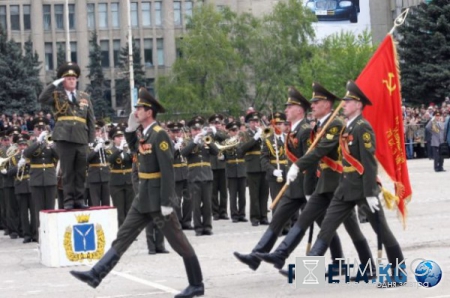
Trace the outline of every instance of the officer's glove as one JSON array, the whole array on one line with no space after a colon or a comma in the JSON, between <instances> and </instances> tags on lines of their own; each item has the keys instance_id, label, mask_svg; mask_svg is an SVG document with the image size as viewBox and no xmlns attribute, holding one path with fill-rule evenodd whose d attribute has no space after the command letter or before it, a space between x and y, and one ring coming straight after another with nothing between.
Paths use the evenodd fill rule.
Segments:
<instances>
[{"instance_id":1,"label":"officer's glove","mask_svg":"<svg viewBox=\"0 0 450 298\"><path fill-rule=\"evenodd\" d=\"M377 197L375 196L371 196L366 198L368 205L372 213L375 213L375 211L379 211L380 209L379 205L379 201Z\"/></svg>"},{"instance_id":2,"label":"officer's glove","mask_svg":"<svg viewBox=\"0 0 450 298\"><path fill-rule=\"evenodd\" d=\"M215 126L211 125L210 128L213 134L215 135L217 132L217 130Z\"/></svg>"},{"instance_id":3,"label":"officer's glove","mask_svg":"<svg viewBox=\"0 0 450 298\"><path fill-rule=\"evenodd\" d=\"M292 164L287 173L286 179L288 184L296 179L298 175L299 171L299 167L294 163L295 164Z\"/></svg>"},{"instance_id":4,"label":"officer's glove","mask_svg":"<svg viewBox=\"0 0 450 298\"><path fill-rule=\"evenodd\" d=\"M55 80L52 84L56 87L65 80L65 78L62 78Z\"/></svg>"},{"instance_id":5,"label":"officer's glove","mask_svg":"<svg viewBox=\"0 0 450 298\"><path fill-rule=\"evenodd\" d=\"M23 168L21 167L25 166L26 162L27 161L23 158L21 158L18 163L18 168Z\"/></svg>"},{"instance_id":6,"label":"officer's glove","mask_svg":"<svg viewBox=\"0 0 450 298\"><path fill-rule=\"evenodd\" d=\"M123 149L126 144L126 140L124 139L122 139L121 143L119 145L118 149L122 151L123 151Z\"/></svg>"},{"instance_id":7,"label":"officer's glove","mask_svg":"<svg viewBox=\"0 0 450 298\"><path fill-rule=\"evenodd\" d=\"M311 195L305 195L307 201L309 201L309 200L311 197Z\"/></svg>"},{"instance_id":8,"label":"officer's glove","mask_svg":"<svg viewBox=\"0 0 450 298\"><path fill-rule=\"evenodd\" d=\"M138 120L133 112L131 112L129 116L128 123L128 127L126 128L126 132L132 132L136 131L139 126Z\"/></svg>"},{"instance_id":9,"label":"officer's glove","mask_svg":"<svg viewBox=\"0 0 450 298\"><path fill-rule=\"evenodd\" d=\"M276 177L282 177L283 171L280 169L276 169L273 171L273 175Z\"/></svg>"},{"instance_id":10,"label":"officer's glove","mask_svg":"<svg viewBox=\"0 0 450 298\"><path fill-rule=\"evenodd\" d=\"M261 128L258 128L258 129L254 136L253 137L255 141L259 140L261 138L262 132Z\"/></svg>"},{"instance_id":11,"label":"officer's glove","mask_svg":"<svg viewBox=\"0 0 450 298\"><path fill-rule=\"evenodd\" d=\"M200 144L202 139L204 135L204 133L201 133L197 134L194 138L194 140L193 140L195 144Z\"/></svg>"},{"instance_id":12,"label":"officer's glove","mask_svg":"<svg viewBox=\"0 0 450 298\"><path fill-rule=\"evenodd\" d=\"M99 142L95 147L94 150L95 152L99 152L102 147L103 149L104 144L103 142Z\"/></svg>"},{"instance_id":13,"label":"officer's glove","mask_svg":"<svg viewBox=\"0 0 450 298\"><path fill-rule=\"evenodd\" d=\"M7 174L7 170L5 169L3 169L0 171L2 175L3 174L6 175Z\"/></svg>"},{"instance_id":14,"label":"officer's glove","mask_svg":"<svg viewBox=\"0 0 450 298\"><path fill-rule=\"evenodd\" d=\"M48 132L46 131L42 131L37 139L37 142L42 143L45 138L48 134Z\"/></svg>"},{"instance_id":15,"label":"officer's glove","mask_svg":"<svg viewBox=\"0 0 450 298\"><path fill-rule=\"evenodd\" d=\"M219 154L217 158L219 158L217 159L221 161L225 160L225 158L224 154Z\"/></svg>"},{"instance_id":16,"label":"officer's glove","mask_svg":"<svg viewBox=\"0 0 450 298\"><path fill-rule=\"evenodd\" d=\"M161 212L163 216L167 216L171 214L173 212L173 208L172 207L162 206L161 207Z\"/></svg>"},{"instance_id":17,"label":"officer's glove","mask_svg":"<svg viewBox=\"0 0 450 298\"><path fill-rule=\"evenodd\" d=\"M176 144L175 142L174 149L176 150L180 150L182 145L182 143L177 142Z\"/></svg>"}]
</instances>

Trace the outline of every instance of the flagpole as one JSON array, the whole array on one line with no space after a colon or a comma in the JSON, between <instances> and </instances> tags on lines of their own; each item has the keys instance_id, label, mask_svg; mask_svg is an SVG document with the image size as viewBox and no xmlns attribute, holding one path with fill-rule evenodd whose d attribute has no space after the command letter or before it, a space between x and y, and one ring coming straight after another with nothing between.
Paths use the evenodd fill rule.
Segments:
<instances>
[{"instance_id":1,"label":"flagpole","mask_svg":"<svg viewBox=\"0 0 450 298\"><path fill-rule=\"evenodd\" d=\"M69 9L68 0L66 0L65 3L65 9L66 33L66 60L67 62L71 62L71 54L70 41L69 22Z\"/></svg>"},{"instance_id":2,"label":"flagpole","mask_svg":"<svg viewBox=\"0 0 450 298\"><path fill-rule=\"evenodd\" d=\"M132 37L131 15L131 7L130 0L126 0L127 4L128 24L128 46L129 50L128 54L129 58L129 73L130 95L130 101L131 111L134 111L133 98L135 85L134 84L134 69L133 58Z\"/></svg>"},{"instance_id":3,"label":"flagpole","mask_svg":"<svg viewBox=\"0 0 450 298\"><path fill-rule=\"evenodd\" d=\"M404 22L409 12L409 8L407 8L400 14L398 15L394 21L394 25L391 30L390 30L388 34L391 35L394 31L397 28L395 27L401 26Z\"/></svg>"}]
</instances>

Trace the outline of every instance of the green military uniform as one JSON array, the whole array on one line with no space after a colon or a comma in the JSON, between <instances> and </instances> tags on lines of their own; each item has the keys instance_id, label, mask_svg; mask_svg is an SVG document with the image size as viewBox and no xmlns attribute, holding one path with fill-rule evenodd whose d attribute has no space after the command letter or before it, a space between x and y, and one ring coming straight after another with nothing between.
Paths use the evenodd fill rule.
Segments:
<instances>
[{"instance_id":1,"label":"green military uniform","mask_svg":"<svg viewBox=\"0 0 450 298\"><path fill-rule=\"evenodd\" d=\"M349 215L357 205L364 210L369 221L385 247L389 262L395 267L398 260L400 263L404 259L400 246L387 224L382 207L375 213L371 212L367 202L367 197L378 197L380 189L377 183L377 163L375 157L375 136L371 125L360 115L347 121L347 125L340 139L341 148L343 155L343 174L330 205L328 209L322 224L321 230L313 247L308 255L323 255L325 252L335 232L339 226ZM371 105L370 101L353 81L347 82L347 93L343 100L354 100L362 102L364 106Z\"/></svg>"},{"instance_id":2,"label":"green military uniform","mask_svg":"<svg viewBox=\"0 0 450 298\"><path fill-rule=\"evenodd\" d=\"M113 146L111 150L111 155L107 158L111 168L110 172L109 191L111 195L113 206L117 208L119 228L122 225L134 199L135 195L133 188L131 176L133 159L131 152L120 149L115 146ZM117 128L113 128L110 132L110 137L113 141L116 136L124 135L122 126Z\"/></svg>"},{"instance_id":3,"label":"green military uniform","mask_svg":"<svg viewBox=\"0 0 450 298\"><path fill-rule=\"evenodd\" d=\"M305 196L313 194L315 183L315 166L303 173L299 174L295 181L290 183L285 193L278 204L277 209L268 228L256 246L255 246L250 254L241 254L235 251L234 255L242 262L248 265L251 269L255 270L259 267L261 260L257 257L256 253L266 253L270 251L287 222L306 204L306 200ZM311 130L310 125L307 120L304 118L294 123L286 139L285 150L290 165L305 154L310 144L309 138ZM285 106L294 105L302 107L305 115L310 106L310 102L297 90L291 86L288 91L289 96Z\"/></svg>"},{"instance_id":4,"label":"green military uniform","mask_svg":"<svg viewBox=\"0 0 450 298\"><path fill-rule=\"evenodd\" d=\"M39 212L43 210L51 210L55 209L55 199L57 182L55 165L58 160L58 155L53 145L50 145L46 143L39 143L36 139L28 148L24 150L24 157L30 159L30 179L29 184L32 200L35 206L36 234L32 236L34 240L38 240L38 229L40 225L39 220ZM48 122L46 118L34 118L33 124L35 127L40 127L45 128Z\"/></svg>"},{"instance_id":5,"label":"green military uniform","mask_svg":"<svg viewBox=\"0 0 450 298\"><path fill-rule=\"evenodd\" d=\"M83 199L85 187L86 169L86 155L88 143L93 143L95 138L95 121L92 103L88 94L79 90L68 94L66 90L56 90L56 86L52 83L45 88L39 97L39 101L43 104L49 105L53 108L56 123L52 135L52 137L56 144L56 148L61 159L60 164L63 176L64 204L65 209L82 208L88 208L83 204ZM58 68L58 78L70 76L80 77L80 68L75 63L67 63Z\"/></svg>"},{"instance_id":6,"label":"green military uniform","mask_svg":"<svg viewBox=\"0 0 450 298\"><path fill-rule=\"evenodd\" d=\"M90 206L110 206L110 193L109 189L110 173L109 157L112 153L111 149L104 146L97 151L94 150L95 146L100 142L104 143L108 140L101 140L97 139L92 146L87 157L88 166L87 177L90 201L91 201ZM96 129L101 129L105 125L103 121L96 121Z\"/></svg>"},{"instance_id":7,"label":"green military uniform","mask_svg":"<svg viewBox=\"0 0 450 298\"><path fill-rule=\"evenodd\" d=\"M211 168L211 158L215 157L220 152L212 140L209 145L202 141L200 144L196 144L192 138L181 152L181 154L187 159L188 167L188 184L189 194L193 202L193 215L194 227L197 236L206 235L212 235L212 210L211 203L213 176ZM204 123L204 119L200 117L195 117L189 121L188 126L191 127L201 128Z\"/></svg>"},{"instance_id":8,"label":"green military uniform","mask_svg":"<svg viewBox=\"0 0 450 298\"><path fill-rule=\"evenodd\" d=\"M185 157L181 154L181 150L183 146L185 146L188 140L184 140L179 144L180 148L174 151L174 163L173 163L175 178L175 189L178 200L176 210L178 218L183 229L189 230L193 229L192 225L193 201L188 192L188 185L187 181L188 173L187 161ZM183 129L183 125L180 123L173 122L166 125L174 133ZM172 140L174 147L177 142L174 140Z\"/></svg>"},{"instance_id":9,"label":"green military uniform","mask_svg":"<svg viewBox=\"0 0 450 298\"><path fill-rule=\"evenodd\" d=\"M15 195L18 201L20 222L21 226L21 236L24 238L23 243L28 243L33 240L37 241L37 231L36 220L35 205L32 199L29 185L30 177L30 168L29 159L26 159L26 164L19 168L18 163L21 158L25 161L23 153L18 153L13 159L12 165L8 171L8 175L14 178L14 187ZM27 144L30 136L21 134L15 137L14 143L19 144Z\"/></svg>"},{"instance_id":10,"label":"green military uniform","mask_svg":"<svg viewBox=\"0 0 450 298\"><path fill-rule=\"evenodd\" d=\"M292 229L288 234L283 241L273 253L260 255L263 260L273 264L278 268L283 267L285 261L301 241L306 231L315 222L320 226L335 191L339 183L340 175L342 172L342 164L339 154L339 135L343 128L343 122L335 118L328 126L326 131L321 138L315 147L307 154L298 159L295 164L299 167L299 172L302 172L313 167L318 164L317 176L319 177L314 193L313 193ZM365 264L371 257L371 253L366 240L361 231L358 223L354 210L344 223L346 228L354 243L363 264ZM318 83L313 83L313 96L311 100L312 103L322 100L328 100L332 106L337 97L323 87ZM338 258L343 258L344 256L339 238L336 233L330 244L330 251L334 263L338 263ZM310 142L314 141L317 135L323 128L329 120L331 112L319 120L311 135Z\"/></svg>"},{"instance_id":11,"label":"green military uniform","mask_svg":"<svg viewBox=\"0 0 450 298\"><path fill-rule=\"evenodd\" d=\"M228 186L230 197L230 214L233 222L247 222L246 215L246 183L247 185L246 176L246 167L243 153L240 149L241 144L224 151L224 153L226 164L226 171L228 182ZM240 122L232 121L226 125L226 129L238 131L241 125ZM242 135L239 134L238 136L239 142Z\"/></svg>"},{"instance_id":12,"label":"green military uniform","mask_svg":"<svg viewBox=\"0 0 450 298\"><path fill-rule=\"evenodd\" d=\"M164 217L162 213L162 207L169 208L175 206L176 202L173 163L173 149L171 141L166 132L155 121L141 130L126 132L125 136L131 152L137 152L139 183L139 192L132 205L123 224L119 229L117 237L112 243L112 247L89 272L70 271L72 275L95 288L112 269L142 230L150 222L154 222L159 227L169 243L178 254L183 257L190 286L174 297L193 297L197 295L203 295L204 289L201 270L196 254L183 232L176 216L173 212ZM144 116L147 121L154 120L156 113L165 111L159 102L144 88L140 88L137 106L139 113ZM147 113L151 109L152 117Z\"/></svg>"},{"instance_id":13,"label":"green military uniform","mask_svg":"<svg viewBox=\"0 0 450 298\"><path fill-rule=\"evenodd\" d=\"M214 220L222 219L229 220L227 208L228 210L227 178L226 173L226 165L223 153L219 152L218 155L211 158L211 167L213 174L212 204L212 212ZM214 141L220 143L229 137L226 132L222 130L217 130L214 136ZM209 119L210 126L216 123L223 123L223 116L219 114L213 114Z\"/></svg>"},{"instance_id":14,"label":"green military uniform","mask_svg":"<svg viewBox=\"0 0 450 298\"><path fill-rule=\"evenodd\" d=\"M245 154L245 158L247 175L247 183L249 188L250 200L250 219L253 226L257 226L260 224L269 224L267 218L267 204L269 192L269 187L265 179L265 172L262 167L260 158L261 156L261 150L262 142L260 138L256 140L253 138L256 132L249 129L245 135L244 142L240 148L241 151ZM260 115L256 111L251 113L247 114L245 118L246 122L253 121L260 121Z\"/></svg>"}]
</instances>

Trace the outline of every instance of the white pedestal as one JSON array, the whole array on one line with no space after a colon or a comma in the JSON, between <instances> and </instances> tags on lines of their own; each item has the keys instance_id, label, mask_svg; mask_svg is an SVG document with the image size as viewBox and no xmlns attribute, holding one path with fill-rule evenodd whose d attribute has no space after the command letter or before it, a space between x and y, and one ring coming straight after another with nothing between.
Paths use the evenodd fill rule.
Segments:
<instances>
[{"instance_id":1,"label":"white pedestal","mask_svg":"<svg viewBox=\"0 0 450 298\"><path fill-rule=\"evenodd\" d=\"M88 209L68 211L62 210L45 210L40 212L40 227L39 231L40 253L41 264L50 267L75 266L85 264L92 264L99 260L104 254L111 247L112 241L116 238L118 229L117 212L116 208L107 206L93 207Z\"/></svg>"}]
</instances>

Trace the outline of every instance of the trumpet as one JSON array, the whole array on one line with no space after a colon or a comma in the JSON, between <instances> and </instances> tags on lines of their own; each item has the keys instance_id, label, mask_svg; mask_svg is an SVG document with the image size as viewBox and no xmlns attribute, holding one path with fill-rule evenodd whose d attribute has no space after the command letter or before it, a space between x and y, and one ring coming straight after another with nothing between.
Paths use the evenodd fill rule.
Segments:
<instances>
[{"instance_id":1,"label":"trumpet","mask_svg":"<svg viewBox=\"0 0 450 298\"><path fill-rule=\"evenodd\" d=\"M45 137L44 141L46 144L46 146L52 146L54 142L52 138L52 135L50 134Z\"/></svg>"},{"instance_id":2,"label":"trumpet","mask_svg":"<svg viewBox=\"0 0 450 298\"><path fill-rule=\"evenodd\" d=\"M208 135L207 135L205 136L204 136L202 140L204 141L202 142L208 145L211 144L212 140L212 137Z\"/></svg>"},{"instance_id":3,"label":"trumpet","mask_svg":"<svg viewBox=\"0 0 450 298\"><path fill-rule=\"evenodd\" d=\"M265 127L263 130L262 134L263 138L267 139L271 137L274 133L273 129L270 127Z\"/></svg>"}]
</instances>

